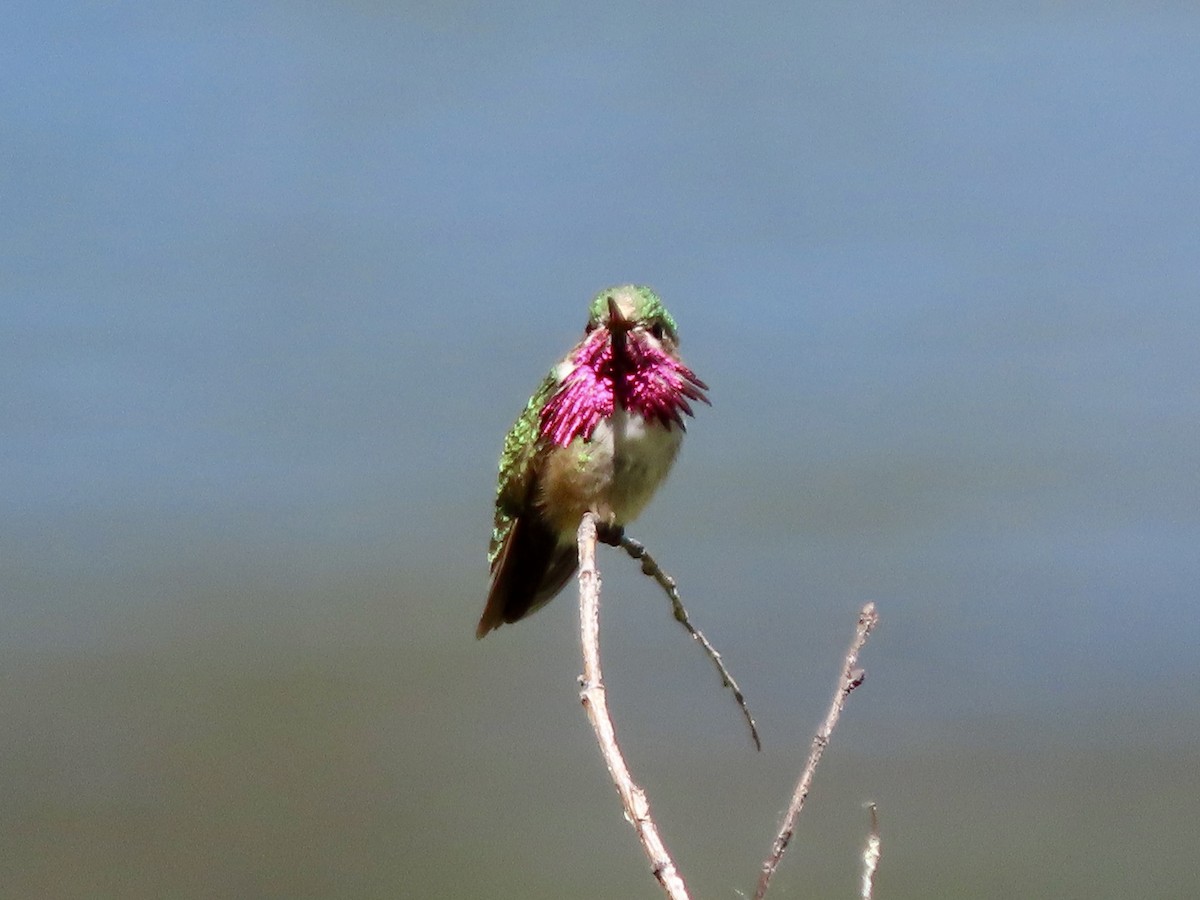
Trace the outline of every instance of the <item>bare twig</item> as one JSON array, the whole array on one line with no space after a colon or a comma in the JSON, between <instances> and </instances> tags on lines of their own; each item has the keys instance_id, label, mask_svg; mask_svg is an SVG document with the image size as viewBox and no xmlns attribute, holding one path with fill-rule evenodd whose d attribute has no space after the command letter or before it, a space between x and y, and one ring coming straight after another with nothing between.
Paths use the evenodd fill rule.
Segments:
<instances>
[{"instance_id":1,"label":"bare twig","mask_svg":"<svg viewBox=\"0 0 1200 900\"><path fill-rule=\"evenodd\" d=\"M688 900L687 890L650 816L649 805L645 792L634 783L616 741L614 728L608 712L599 656L599 605L601 582L595 561L597 532L595 516L588 512L583 516L578 532L581 639L584 671L580 679L581 691L580 696L613 781L621 798L627 820L633 825L657 880L671 900Z\"/></svg>"},{"instance_id":2,"label":"bare twig","mask_svg":"<svg viewBox=\"0 0 1200 900\"><path fill-rule=\"evenodd\" d=\"M826 718L814 737L806 765L795 788L792 799L771 850L762 865L760 877L754 900L763 900L772 877L794 833L796 820L810 791L815 769L829 741L848 696L865 679L865 672L857 667L858 655L878 621L878 616L874 603L868 603L861 610L854 639L844 659L841 676Z\"/></svg>"},{"instance_id":3,"label":"bare twig","mask_svg":"<svg viewBox=\"0 0 1200 900\"><path fill-rule=\"evenodd\" d=\"M681 600L675 580L664 572L653 557L648 553L642 543L621 534L619 542L630 557L641 562L642 572L656 581L667 595L672 605L674 617L703 648L718 670L724 686L730 688L748 725L756 749L761 751L762 745L755 721L749 709L743 693L724 664L721 655L701 631L694 627Z\"/></svg>"},{"instance_id":4,"label":"bare twig","mask_svg":"<svg viewBox=\"0 0 1200 900\"><path fill-rule=\"evenodd\" d=\"M870 802L869 807L871 825L867 844L863 854L863 870L861 890L861 900L872 900L874 878L881 855L881 843L876 804Z\"/></svg>"}]
</instances>

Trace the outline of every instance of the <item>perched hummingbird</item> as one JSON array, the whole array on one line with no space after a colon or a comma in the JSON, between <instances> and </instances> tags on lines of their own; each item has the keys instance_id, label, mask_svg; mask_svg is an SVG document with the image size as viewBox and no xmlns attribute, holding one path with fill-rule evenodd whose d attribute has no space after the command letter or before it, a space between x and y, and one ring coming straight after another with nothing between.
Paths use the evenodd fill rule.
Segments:
<instances>
[{"instance_id":1,"label":"perched hummingbird","mask_svg":"<svg viewBox=\"0 0 1200 900\"><path fill-rule=\"evenodd\" d=\"M476 633L478 639L504 623L513 623L540 608L559 592L578 566L576 535L583 513L593 511L602 527L615 528L635 519L667 476L682 442L685 415L693 415L690 399L708 403L705 384L679 359L676 323L653 291L644 286L622 285L600 292L591 302L584 337L548 374L506 436L500 461L493 532L488 553L492 583Z\"/></svg>"}]
</instances>

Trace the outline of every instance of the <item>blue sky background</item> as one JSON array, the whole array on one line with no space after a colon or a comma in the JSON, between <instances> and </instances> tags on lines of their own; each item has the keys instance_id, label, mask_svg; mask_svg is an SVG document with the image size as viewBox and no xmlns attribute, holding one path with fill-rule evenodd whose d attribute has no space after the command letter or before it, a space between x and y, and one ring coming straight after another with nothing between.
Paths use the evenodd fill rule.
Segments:
<instances>
[{"instance_id":1,"label":"blue sky background","mask_svg":"<svg viewBox=\"0 0 1200 900\"><path fill-rule=\"evenodd\" d=\"M606 565L606 655L623 725L708 894L748 887L862 601L877 600L884 620L865 661L871 678L853 706L790 884L851 890L865 794L880 800L896 837L890 895L1063 896L1065 882L1092 896L1176 896L1190 878L1171 848L1194 845L1196 827L1171 798L1194 793L1200 716L1200 352L1200 14L1186 4L788 4L596 5L172 4L11 5L0 17L0 303L0 638L7 676L9 836L20 851L7 879L33 896L86 896L100 882L121 896L315 895L653 896L575 705L576 641L571 598L476 645L496 458L504 432L543 372L579 336L593 292L626 280L653 284L680 322L685 359L712 387L669 484L634 530L679 577L696 620L722 649L759 712L769 750L748 760L737 717L652 591L613 556ZM573 867L548 876L529 847L568 854ZM1128 800L1088 805L1101 779ZM707 822L718 790L731 822ZM447 864L472 887L446 888ZM62 846L91 848L65 866Z\"/></svg>"}]
</instances>

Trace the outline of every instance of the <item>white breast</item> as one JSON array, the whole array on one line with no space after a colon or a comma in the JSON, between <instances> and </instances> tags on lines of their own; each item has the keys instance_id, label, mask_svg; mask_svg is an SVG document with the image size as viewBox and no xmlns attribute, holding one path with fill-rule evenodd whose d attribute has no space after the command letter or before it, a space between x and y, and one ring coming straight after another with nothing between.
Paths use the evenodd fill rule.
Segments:
<instances>
[{"instance_id":1,"label":"white breast","mask_svg":"<svg viewBox=\"0 0 1200 900\"><path fill-rule=\"evenodd\" d=\"M609 470L611 480L608 486L608 500L617 522L623 524L636 518L668 474L680 447L683 433L679 428L668 429L657 422L648 422L641 416L618 407L612 419L599 424L592 436L599 457L606 457L604 463Z\"/></svg>"}]
</instances>

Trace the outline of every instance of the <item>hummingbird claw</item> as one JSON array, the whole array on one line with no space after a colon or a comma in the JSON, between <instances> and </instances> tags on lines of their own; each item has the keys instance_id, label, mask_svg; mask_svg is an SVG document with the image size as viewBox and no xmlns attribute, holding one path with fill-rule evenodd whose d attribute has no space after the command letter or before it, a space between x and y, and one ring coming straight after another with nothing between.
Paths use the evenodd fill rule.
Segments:
<instances>
[{"instance_id":1,"label":"hummingbird claw","mask_svg":"<svg viewBox=\"0 0 1200 900\"><path fill-rule=\"evenodd\" d=\"M621 525L613 524L597 523L597 540L607 545L615 547L620 546L622 540L624 536L624 527Z\"/></svg>"}]
</instances>

